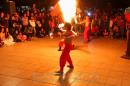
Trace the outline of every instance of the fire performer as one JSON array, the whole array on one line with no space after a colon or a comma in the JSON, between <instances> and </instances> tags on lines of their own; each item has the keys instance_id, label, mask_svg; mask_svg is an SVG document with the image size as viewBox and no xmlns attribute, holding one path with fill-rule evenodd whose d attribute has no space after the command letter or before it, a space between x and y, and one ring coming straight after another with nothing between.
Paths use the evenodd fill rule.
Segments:
<instances>
[{"instance_id":1,"label":"fire performer","mask_svg":"<svg viewBox=\"0 0 130 86\"><path fill-rule=\"evenodd\" d=\"M59 46L58 52L59 51L61 51L63 46L65 45L65 39L63 39L65 38L61 39L58 46ZM77 37L77 33L73 31L73 28L75 27L71 26L71 31L75 37L76 35ZM61 28L60 30L64 33L62 34L66 33L66 30L65 30ZM74 43L72 48L73 50L74 48Z\"/></svg>"},{"instance_id":2,"label":"fire performer","mask_svg":"<svg viewBox=\"0 0 130 86\"><path fill-rule=\"evenodd\" d=\"M84 36L84 42L88 42L90 40L89 36L90 24L90 20L88 16L87 17L86 15L85 20L81 21L80 24L85 23Z\"/></svg>"},{"instance_id":3,"label":"fire performer","mask_svg":"<svg viewBox=\"0 0 130 86\"><path fill-rule=\"evenodd\" d=\"M90 24L90 20L88 16L86 16L85 23L84 36L84 42L88 42L90 40L89 37Z\"/></svg>"},{"instance_id":4,"label":"fire performer","mask_svg":"<svg viewBox=\"0 0 130 86\"><path fill-rule=\"evenodd\" d=\"M66 63L67 61L69 63L68 67L72 69L74 68L70 55L70 51L71 51L73 47L72 42L72 38L76 35L72 33L74 32L71 31L71 24L67 23L66 23L64 27L66 30L65 34L63 35L65 36L64 41L65 46L60 57L60 70L56 72L58 73L61 74L63 74L63 70Z\"/></svg>"}]
</instances>

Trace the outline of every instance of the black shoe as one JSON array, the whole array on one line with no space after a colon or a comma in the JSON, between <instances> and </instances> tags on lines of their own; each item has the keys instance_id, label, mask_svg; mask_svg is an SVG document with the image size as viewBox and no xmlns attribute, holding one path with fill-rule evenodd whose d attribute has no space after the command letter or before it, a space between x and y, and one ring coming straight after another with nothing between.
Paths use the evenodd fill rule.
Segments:
<instances>
[{"instance_id":1,"label":"black shoe","mask_svg":"<svg viewBox=\"0 0 130 86\"><path fill-rule=\"evenodd\" d=\"M60 49L58 49L58 51L63 51Z\"/></svg>"},{"instance_id":2,"label":"black shoe","mask_svg":"<svg viewBox=\"0 0 130 86\"><path fill-rule=\"evenodd\" d=\"M63 71L57 71L56 70L55 75L63 75Z\"/></svg>"},{"instance_id":3,"label":"black shoe","mask_svg":"<svg viewBox=\"0 0 130 86\"><path fill-rule=\"evenodd\" d=\"M58 51L62 51L60 46L58 50Z\"/></svg>"}]
</instances>

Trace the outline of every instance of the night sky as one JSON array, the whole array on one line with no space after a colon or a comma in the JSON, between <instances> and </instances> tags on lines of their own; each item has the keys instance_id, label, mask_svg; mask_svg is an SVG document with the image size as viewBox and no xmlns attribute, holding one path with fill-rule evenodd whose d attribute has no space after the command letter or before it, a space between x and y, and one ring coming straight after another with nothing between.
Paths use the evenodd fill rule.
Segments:
<instances>
[{"instance_id":1,"label":"night sky","mask_svg":"<svg viewBox=\"0 0 130 86\"><path fill-rule=\"evenodd\" d=\"M78 0L83 2L80 3L88 4L86 3L91 3L91 5L89 6L94 7L102 7L107 6L107 4L113 5L111 6L116 8L120 7L118 8L123 7L123 8L126 7L130 6L130 0Z\"/></svg>"},{"instance_id":2,"label":"night sky","mask_svg":"<svg viewBox=\"0 0 130 86\"><path fill-rule=\"evenodd\" d=\"M77 0L80 6L85 8L86 7L92 7L103 8L109 5L115 8L121 7L125 7L123 8L130 6L130 0ZM38 4L38 6L48 6L53 5L58 1L60 0L11 0L16 2L16 6L25 5L31 5L33 2ZM7 1L5 0L0 0L0 5L4 3L3 2Z\"/></svg>"}]
</instances>

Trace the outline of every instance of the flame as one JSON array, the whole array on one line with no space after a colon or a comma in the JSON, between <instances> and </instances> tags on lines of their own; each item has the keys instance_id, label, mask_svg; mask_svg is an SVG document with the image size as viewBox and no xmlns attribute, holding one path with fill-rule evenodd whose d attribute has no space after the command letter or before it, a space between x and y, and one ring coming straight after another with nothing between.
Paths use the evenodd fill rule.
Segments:
<instances>
[{"instance_id":1,"label":"flame","mask_svg":"<svg viewBox=\"0 0 130 86\"><path fill-rule=\"evenodd\" d=\"M60 8L62 12L63 16L65 22L69 22L70 23L72 18L76 15L76 0L60 0L59 2Z\"/></svg>"}]
</instances>

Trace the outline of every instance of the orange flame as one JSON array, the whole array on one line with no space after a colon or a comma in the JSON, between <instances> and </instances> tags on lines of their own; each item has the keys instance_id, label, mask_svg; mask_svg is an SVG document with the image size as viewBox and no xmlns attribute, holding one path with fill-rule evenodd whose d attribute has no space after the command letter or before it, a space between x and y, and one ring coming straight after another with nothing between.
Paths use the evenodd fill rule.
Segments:
<instances>
[{"instance_id":1,"label":"orange flame","mask_svg":"<svg viewBox=\"0 0 130 86\"><path fill-rule=\"evenodd\" d=\"M60 0L59 3L63 16L65 22L69 22L70 23L72 19L76 14L76 0Z\"/></svg>"}]
</instances>

